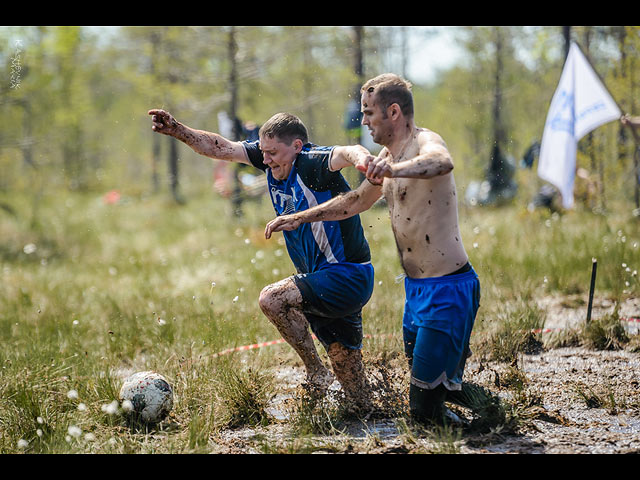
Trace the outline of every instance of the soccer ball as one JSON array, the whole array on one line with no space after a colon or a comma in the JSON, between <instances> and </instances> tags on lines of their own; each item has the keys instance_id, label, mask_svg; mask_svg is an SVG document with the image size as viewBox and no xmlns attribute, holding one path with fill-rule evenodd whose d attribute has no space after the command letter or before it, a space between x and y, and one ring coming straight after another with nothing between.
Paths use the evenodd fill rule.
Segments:
<instances>
[{"instance_id":1,"label":"soccer ball","mask_svg":"<svg viewBox=\"0 0 640 480\"><path fill-rule=\"evenodd\" d=\"M119 396L124 411L131 420L148 424L155 424L163 420L169 413L173 406L173 395L172 388L164 377L156 372L148 371L135 373L127 378L122 385Z\"/></svg>"}]
</instances>

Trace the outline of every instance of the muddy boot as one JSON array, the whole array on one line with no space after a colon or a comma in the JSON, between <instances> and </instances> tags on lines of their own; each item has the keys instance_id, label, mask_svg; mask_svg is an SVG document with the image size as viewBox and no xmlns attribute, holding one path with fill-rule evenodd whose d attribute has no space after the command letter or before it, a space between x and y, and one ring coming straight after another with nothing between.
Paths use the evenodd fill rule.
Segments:
<instances>
[{"instance_id":1,"label":"muddy boot","mask_svg":"<svg viewBox=\"0 0 640 480\"><path fill-rule=\"evenodd\" d=\"M410 414L413 419L419 423L426 424L433 424L442 425L445 421L445 409L444 402L447 392L444 386L440 385L434 389L423 389L411 383L410 385L409 398Z\"/></svg>"}]
</instances>

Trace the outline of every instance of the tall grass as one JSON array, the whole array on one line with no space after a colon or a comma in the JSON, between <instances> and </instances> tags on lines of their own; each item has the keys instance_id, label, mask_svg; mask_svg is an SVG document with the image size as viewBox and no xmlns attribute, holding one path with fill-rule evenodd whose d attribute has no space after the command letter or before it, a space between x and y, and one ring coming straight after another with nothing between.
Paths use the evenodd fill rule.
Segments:
<instances>
[{"instance_id":1,"label":"tall grass","mask_svg":"<svg viewBox=\"0 0 640 480\"><path fill-rule=\"evenodd\" d=\"M190 192L188 204L178 207L162 196L124 196L117 205L105 204L100 195L88 193L43 194L36 205L31 196L16 193L0 195L2 203L10 206L14 214L0 211L0 452L88 452L211 451L234 408L255 413L272 393L268 387L271 373L284 365L300 365L297 358L285 343L236 356L225 383L240 388L231 397L260 400L240 407L224 401L218 384L224 365L213 359L213 354L232 347L277 339L281 336L260 311L256 302L261 288L294 272L280 233L267 242L263 237L264 224L274 216L267 199L246 205L244 218L233 217L230 203L209 192ZM582 211L553 216L544 212L528 212L524 208L476 209L460 207L461 229L466 248L482 282L482 298L477 330L497 335L501 329L540 326L545 313L534 308L534 300L549 293L587 295L592 257L598 258L597 294L620 300L639 293L635 271L640 263L640 233L637 221L630 213L604 216ZM405 290L386 208L376 207L361 216L365 232L371 244L376 281L373 297L364 310L365 358L368 362L402 362L401 322ZM125 375L140 370L158 370L170 380L176 391L177 400L169 422L151 436L128 430L120 420L118 411L109 408ZM244 387L257 381L266 390L254 393ZM514 346L505 346L505 355L512 355Z\"/></svg>"}]
</instances>

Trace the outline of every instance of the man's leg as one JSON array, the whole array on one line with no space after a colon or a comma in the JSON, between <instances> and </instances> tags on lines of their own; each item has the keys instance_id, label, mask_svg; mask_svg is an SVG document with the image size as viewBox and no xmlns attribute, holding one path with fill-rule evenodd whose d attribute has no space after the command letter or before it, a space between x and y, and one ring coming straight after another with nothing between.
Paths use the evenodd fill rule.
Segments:
<instances>
[{"instance_id":1,"label":"man's leg","mask_svg":"<svg viewBox=\"0 0 640 480\"><path fill-rule=\"evenodd\" d=\"M430 312L430 305L425 305L420 295L424 282L405 281L407 296L403 320L405 349L412 372L410 392L410 408L412 416L420 420L460 422L444 405L445 401L462 400L465 396L448 390L462 387L462 380L466 359L469 353L469 338L479 304L480 294L479 283L476 274L464 273L442 282L429 282L431 298L438 296L440 308L437 316L423 313ZM448 303L456 306L448 316L444 314L443 307ZM459 316L459 307L468 307L467 315ZM450 289L451 283L456 283L457 289ZM422 313L415 316L414 311Z\"/></svg>"},{"instance_id":2,"label":"man's leg","mask_svg":"<svg viewBox=\"0 0 640 480\"><path fill-rule=\"evenodd\" d=\"M283 337L296 351L304 363L307 373L307 381L314 387L322 391L326 390L333 381L333 375L326 367L319 356L308 327L308 322L302 311L302 295L293 281L289 277L266 287L260 292L259 304L262 311L275 326Z\"/></svg>"},{"instance_id":3,"label":"man's leg","mask_svg":"<svg viewBox=\"0 0 640 480\"><path fill-rule=\"evenodd\" d=\"M420 423L427 423L440 424L444 423L446 408L444 404L447 394L446 388L441 384L434 388L422 388L411 382L409 392L410 414L413 419Z\"/></svg>"},{"instance_id":4,"label":"man's leg","mask_svg":"<svg viewBox=\"0 0 640 480\"><path fill-rule=\"evenodd\" d=\"M405 326L403 326L403 339L405 355L407 359L409 368L410 369L412 368L413 360L413 352L415 345L417 334Z\"/></svg>"},{"instance_id":5,"label":"man's leg","mask_svg":"<svg viewBox=\"0 0 640 480\"><path fill-rule=\"evenodd\" d=\"M442 384L439 385L435 388L428 388L424 385L421 387L415 384L412 378L409 389L409 402L410 414L413 419L421 423L440 423L442 420L446 411L444 403L448 396L448 392ZM405 351L405 355L408 361L409 367L412 372L412 376L414 375L413 365L414 349L416 345L417 337L417 333L405 326L403 329L403 336Z\"/></svg>"},{"instance_id":6,"label":"man's leg","mask_svg":"<svg viewBox=\"0 0 640 480\"><path fill-rule=\"evenodd\" d=\"M451 365L459 364L460 358L455 348L451 348L451 343L449 335L429 328L420 327L415 338L415 347L413 351L412 370L410 389L410 412L412 417L420 422L429 422L440 424L445 423L448 410L444 403L447 398L448 391L443 382L451 380Z\"/></svg>"},{"instance_id":7,"label":"man's leg","mask_svg":"<svg viewBox=\"0 0 640 480\"><path fill-rule=\"evenodd\" d=\"M360 410L370 410L372 407L369 384L366 379L364 366L362 358L361 350L348 348L337 342L329 345L327 352L335 374L343 388L347 401Z\"/></svg>"}]
</instances>

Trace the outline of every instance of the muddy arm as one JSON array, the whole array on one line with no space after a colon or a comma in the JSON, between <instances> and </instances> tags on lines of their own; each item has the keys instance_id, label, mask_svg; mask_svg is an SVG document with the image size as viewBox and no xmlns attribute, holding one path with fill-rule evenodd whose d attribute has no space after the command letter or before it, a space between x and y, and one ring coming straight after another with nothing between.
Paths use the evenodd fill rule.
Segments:
<instances>
[{"instance_id":1,"label":"muddy arm","mask_svg":"<svg viewBox=\"0 0 640 480\"><path fill-rule=\"evenodd\" d=\"M411 178L421 178L426 179L447 174L453 170L453 163L450 155L447 149L443 146L436 144L431 144L421 148L420 154L413 158L399 163L390 165L390 176L394 178L402 177Z\"/></svg>"},{"instance_id":2,"label":"muddy arm","mask_svg":"<svg viewBox=\"0 0 640 480\"><path fill-rule=\"evenodd\" d=\"M378 185L374 185L365 180L357 189L336 197L324 203L303 211L288 215L282 215L269 222L266 226L265 231L265 238L270 239L272 232L283 231L289 231L297 229L300 224L321 221L337 221L349 218L370 208L380 197L382 193L382 188Z\"/></svg>"},{"instance_id":3,"label":"muddy arm","mask_svg":"<svg viewBox=\"0 0 640 480\"><path fill-rule=\"evenodd\" d=\"M147 113L152 116L152 130L158 133L173 137L181 141L190 147L197 153L213 159L249 164L249 161L245 150L241 143L231 141L218 134L191 128L179 122L169 113L163 110L157 109L152 109Z\"/></svg>"},{"instance_id":4,"label":"muddy arm","mask_svg":"<svg viewBox=\"0 0 640 480\"><path fill-rule=\"evenodd\" d=\"M330 169L333 171L339 170L345 167L364 165L375 158L366 148L360 145L352 145L348 146L336 146L333 150L330 162Z\"/></svg>"},{"instance_id":5,"label":"muddy arm","mask_svg":"<svg viewBox=\"0 0 640 480\"><path fill-rule=\"evenodd\" d=\"M419 152L417 156L401 162L393 163L388 157L368 159L364 165L357 165L358 169L363 172L371 182L381 182L385 177L394 178L418 178L427 179L446 174L453 170L453 162L448 150L442 138L433 132L423 132L418 136Z\"/></svg>"}]
</instances>

